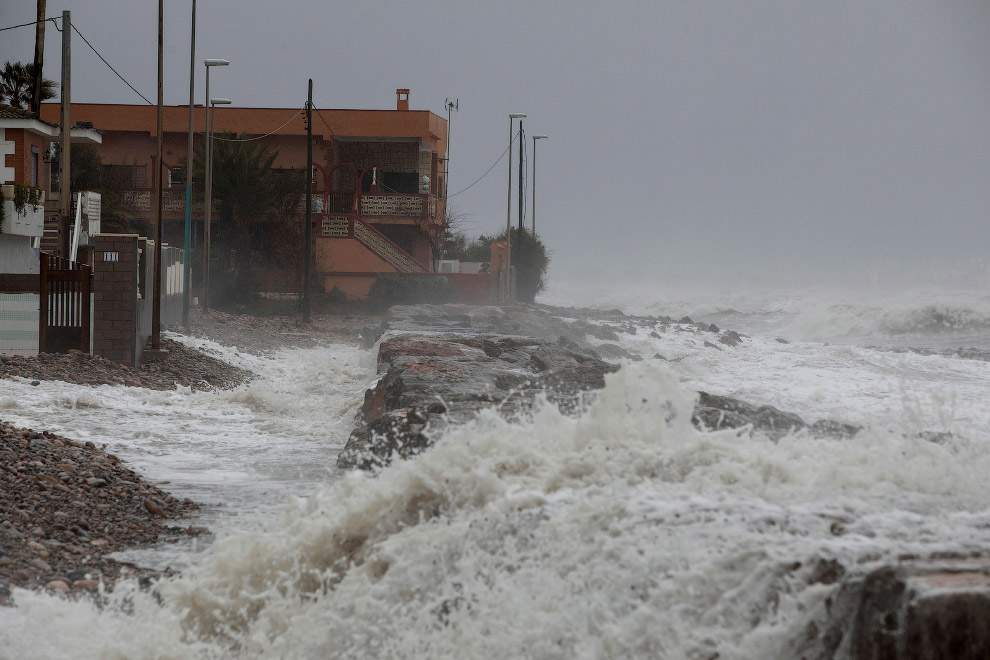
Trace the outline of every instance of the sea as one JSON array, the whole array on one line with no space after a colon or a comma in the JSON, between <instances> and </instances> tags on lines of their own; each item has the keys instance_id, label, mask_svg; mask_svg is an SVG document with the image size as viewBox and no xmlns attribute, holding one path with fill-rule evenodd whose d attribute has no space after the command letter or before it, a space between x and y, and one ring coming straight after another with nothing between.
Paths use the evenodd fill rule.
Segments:
<instances>
[{"instance_id":1,"label":"sea","mask_svg":"<svg viewBox=\"0 0 990 660\"><path fill-rule=\"evenodd\" d=\"M507 422L493 410L441 436L427 452L374 473L335 470L334 463L375 374L375 352L347 345L281 351L265 358L181 334L170 337L260 374L253 382L227 392L169 391L0 379L0 419L101 444L173 494L205 503L202 514L184 523L209 526L212 536L122 553L120 559L180 572L148 589L122 582L101 604L14 589L15 607L0 608L0 659L449 658L664 658L689 660L795 658L797 640L813 621L823 621L838 584L820 577L821 565L838 565L850 577L903 558L990 552L990 289L901 291L794 289L692 291L640 282L554 281L540 299L564 319L580 316L569 307L602 308L656 318L656 322L616 341L632 355L577 416L541 403L528 418ZM689 421L699 389L793 412L807 420L830 419L863 427L853 438L815 438L802 431L776 440L739 430L699 431ZM741 333L738 346L713 344L683 317Z\"/></svg>"}]
</instances>

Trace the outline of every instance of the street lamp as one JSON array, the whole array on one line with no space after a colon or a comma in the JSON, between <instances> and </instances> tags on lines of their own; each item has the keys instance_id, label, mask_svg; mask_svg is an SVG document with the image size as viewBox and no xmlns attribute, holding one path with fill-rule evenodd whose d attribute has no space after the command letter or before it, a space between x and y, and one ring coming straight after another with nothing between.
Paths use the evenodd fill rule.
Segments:
<instances>
[{"instance_id":1,"label":"street lamp","mask_svg":"<svg viewBox=\"0 0 990 660\"><path fill-rule=\"evenodd\" d=\"M185 209L183 265L183 288L182 323L183 328L189 328L189 314L191 291L191 252L192 234L191 230L192 222L192 179L194 143L194 110L195 64L196 0L192 0L189 95L187 148L187 154L185 172Z\"/></svg>"},{"instance_id":2,"label":"street lamp","mask_svg":"<svg viewBox=\"0 0 990 660\"><path fill-rule=\"evenodd\" d=\"M209 293L209 269L212 203L213 154L213 139L214 105L228 105L232 103L229 99L221 98L210 98L208 107L209 113L208 144L208 164L206 172L205 193L206 200L204 234L204 258L206 263L204 282L204 310L208 309Z\"/></svg>"},{"instance_id":3,"label":"street lamp","mask_svg":"<svg viewBox=\"0 0 990 660\"><path fill-rule=\"evenodd\" d=\"M511 242L510 238L511 232L511 200L512 178L512 150L513 134L512 123L513 119L521 119L527 116L525 113L509 113L509 156L507 214L506 235L505 265L503 291L503 302L506 303L510 302L510 288L511 284L510 267L511 263L510 246Z\"/></svg>"},{"instance_id":4,"label":"street lamp","mask_svg":"<svg viewBox=\"0 0 990 660\"><path fill-rule=\"evenodd\" d=\"M547 139L548 135L533 135L533 179L532 184L533 188L532 199L532 227L533 237L536 238L536 148L537 140L542 139Z\"/></svg>"},{"instance_id":5,"label":"street lamp","mask_svg":"<svg viewBox=\"0 0 990 660\"><path fill-rule=\"evenodd\" d=\"M204 223L203 302L203 308L204 312L209 309L209 266L210 244L210 225L212 194L211 186L212 172L212 125L211 98L209 92L209 80L210 68L216 66L228 66L230 61L223 59L206 59L204 62L206 69L206 133L204 155L205 174Z\"/></svg>"}]
</instances>

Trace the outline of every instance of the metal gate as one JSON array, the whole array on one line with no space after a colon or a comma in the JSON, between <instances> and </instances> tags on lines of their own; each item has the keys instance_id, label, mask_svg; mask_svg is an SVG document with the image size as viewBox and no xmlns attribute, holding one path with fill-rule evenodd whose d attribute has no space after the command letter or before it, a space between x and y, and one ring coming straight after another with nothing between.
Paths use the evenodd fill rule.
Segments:
<instances>
[{"instance_id":1,"label":"metal gate","mask_svg":"<svg viewBox=\"0 0 990 660\"><path fill-rule=\"evenodd\" d=\"M72 264L67 260L52 254L42 252L40 262L39 353L66 353L74 348L88 354L90 349L90 307L91 267L84 264Z\"/></svg>"}]
</instances>

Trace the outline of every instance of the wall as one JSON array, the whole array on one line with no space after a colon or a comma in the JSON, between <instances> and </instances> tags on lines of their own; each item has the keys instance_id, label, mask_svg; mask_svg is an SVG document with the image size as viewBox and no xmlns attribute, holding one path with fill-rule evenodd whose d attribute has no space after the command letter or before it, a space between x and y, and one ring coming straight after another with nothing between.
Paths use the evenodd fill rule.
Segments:
<instances>
[{"instance_id":1,"label":"wall","mask_svg":"<svg viewBox=\"0 0 990 660\"><path fill-rule=\"evenodd\" d=\"M384 261L355 239L347 238L335 238L331 239L314 239L314 270L321 273L330 271L364 273L392 272L396 271L388 262Z\"/></svg>"},{"instance_id":2,"label":"wall","mask_svg":"<svg viewBox=\"0 0 990 660\"><path fill-rule=\"evenodd\" d=\"M43 156L47 150L50 143L50 138L24 129L13 129L9 128L4 130L4 136L0 139L14 145L14 149L10 152L9 147L0 148L3 162L1 163L4 182L15 182L23 184L31 184L31 162L32 146L38 150L37 186L47 190L47 167L43 160ZM12 179L6 176L12 169L13 173Z\"/></svg>"},{"instance_id":3,"label":"wall","mask_svg":"<svg viewBox=\"0 0 990 660\"><path fill-rule=\"evenodd\" d=\"M10 129L0 128L0 183L15 182L14 156L16 146L15 142L7 137L7 133Z\"/></svg>"},{"instance_id":4,"label":"wall","mask_svg":"<svg viewBox=\"0 0 990 660\"><path fill-rule=\"evenodd\" d=\"M31 237L0 233L0 270L6 273L40 274L40 266L38 252L31 245Z\"/></svg>"},{"instance_id":5,"label":"wall","mask_svg":"<svg viewBox=\"0 0 990 660\"><path fill-rule=\"evenodd\" d=\"M94 354L130 366L138 366L134 341L137 325L137 283L138 237L134 235L100 234L94 238L95 249L93 271L94 321L92 334ZM117 262L107 257L116 253Z\"/></svg>"},{"instance_id":6,"label":"wall","mask_svg":"<svg viewBox=\"0 0 990 660\"><path fill-rule=\"evenodd\" d=\"M139 257L137 266L138 278L138 296L135 316L136 324L133 338L134 344L135 366L142 364L144 352L152 333L152 322L154 282L154 241L150 241L141 236L138 240L138 247Z\"/></svg>"},{"instance_id":7,"label":"wall","mask_svg":"<svg viewBox=\"0 0 990 660\"><path fill-rule=\"evenodd\" d=\"M387 275L405 277L445 277L451 285L458 293L462 301L469 304L487 305L491 303L491 280L489 274L427 273L386 273ZM325 291L330 291L335 285L346 293L348 300L366 299L372 285L379 275L378 273L333 273L323 275L323 285Z\"/></svg>"},{"instance_id":8,"label":"wall","mask_svg":"<svg viewBox=\"0 0 990 660\"><path fill-rule=\"evenodd\" d=\"M35 293L0 293L0 354L7 354L31 356L38 354L39 338L39 310L40 306L39 295Z\"/></svg>"}]
</instances>

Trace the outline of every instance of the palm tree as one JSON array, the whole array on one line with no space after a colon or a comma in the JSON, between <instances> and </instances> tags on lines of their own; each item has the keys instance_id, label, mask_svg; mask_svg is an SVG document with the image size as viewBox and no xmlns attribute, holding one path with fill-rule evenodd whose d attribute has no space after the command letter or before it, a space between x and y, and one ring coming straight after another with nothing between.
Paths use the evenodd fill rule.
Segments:
<instances>
[{"instance_id":1,"label":"palm tree","mask_svg":"<svg viewBox=\"0 0 990 660\"><path fill-rule=\"evenodd\" d=\"M252 247L260 244L270 252L290 254L298 261L302 224L285 222L289 218L298 218L297 209L300 197L305 191L303 170L281 170L273 167L279 152L257 142L229 141L233 134L224 134L214 143L212 186L212 204L215 214L211 230L211 281L236 283L236 290L245 293L251 289ZM204 197L205 166L202 149L197 145L193 166L194 199L201 202ZM262 259L270 263L278 258L279 254L261 254ZM214 290L213 294L218 301L225 297L222 291Z\"/></svg>"},{"instance_id":2,"label":"palm tree","mask_svg":"<svg viewBox=\"0 0 990 660\"><path fill-rule=\"evenodd\" d=\"M31 98L31 91L34 79L34 64L30 63L26 65L20 62L6 61L0 72L0 99L12 106L18 108L25 108L29 106ZM45 78L42 83L42 92L41 97L42 101L56 97L57 84Z\"/></svg>"}]
</instances>

